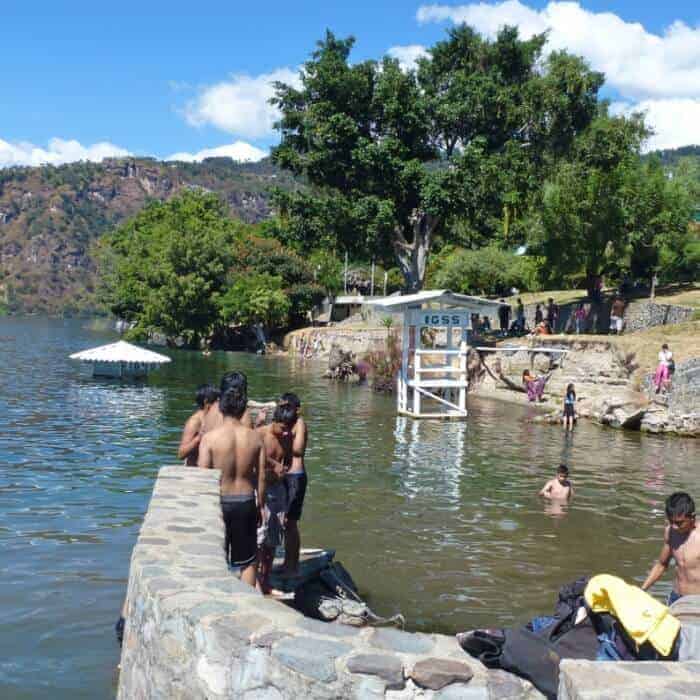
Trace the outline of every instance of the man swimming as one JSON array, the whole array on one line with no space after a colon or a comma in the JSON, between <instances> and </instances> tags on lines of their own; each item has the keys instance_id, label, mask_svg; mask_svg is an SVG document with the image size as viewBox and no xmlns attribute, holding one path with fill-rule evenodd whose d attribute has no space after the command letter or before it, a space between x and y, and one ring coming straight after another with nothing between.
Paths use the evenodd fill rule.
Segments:
<instances>
[{"instance_id":1,"label":"man swimming","mask_svg":"<svg viewBox=\"0 0 700 700\"><path fill-rule=\"evenodd\" d=\"M669 605L685 595L700 594L700 533L696 527L695 504L690 495L684 492L675 492L666 499L665 508L668 523L664 532L664 543L658 559L654 564L642 587L643 591L649 589L666 571L672 558L676 565L676 574L674 588L667 599Z\"/></svg>"},{"instance_id":2,"label":"man swimming","mask_svg":"<svg viewBox=\"0 0 700 700\"><path fill-rule=\"evenodd\" d=\"M255 587L257 552L257 527L262 521L262 506L265 502L265 477L266 457L261 435L241 422L247 408L247 395L239 384L225 391L220 397L219 407L223 417L221 426L205 433L199 445L198 466L202 468L217 468L221 470L220 490L222 511L225 528L225 551L228 565L241 568L241 580Z\"/></svg>"},{"instance_id":3,"label":"man swimming","mask_svg":"<svg viewBox=\"0 0 700 700\"><path fill-rule=\"evenodd\" d=\"M285 476L288 503L284 567L286 575L294 575L298 573L300 550L300 538L298 523L301 517L303 504L307 486L307 477L305 469L304 457L307 444L308 434L307 426L301 415L300 399L296 394L289 392L280 396L279 405L292 407L295 419L292 429L292 455L291 466Z\"/></svg>"},{"instance_id":4,"label":"man swimming","mask_svg":"<svg viewBox=\"0 0 700 700\"><path fill-rule=\"evenodd\" d=\"M247 378L245 374L241 372L234 371L224 374L221 380L219 389L221 395L229 389L238 389L247 395ZM207 414L203 417L200 432L203 434L221 426L224 418L219 401L216 401L211 407ZM253 421L247 406L246 410L240 421L246 427L253 428Z\"/></svg>"},{"instance_id":5,"label":"man swimming","mask_svg":"<svg viewBox=\"0 0 700 700\"><path fill-rule=\"evenodd\" d=\"M275 409L271 424L260 427L258 430L262 436L267 460L266 473L266 486L265 519L261 537L259 532L260 559L259 579L262 592L266 594L273 592L270 586L269 579L276 549L282 542L286 522L287 500L287 490L285 482L285 475L292 462L292 431L296 418L295 409L289 404L282 404Z\"/></svg>"},{"instance_id":6,"label":"man swimming","mask_svg":"<svg viewBox=\"0 0 700 700\"><path fill-rule=\"evenodd\" d=\"M185 466L197 466L198 451L199 443L201 439L201 430L202 422L214 403L218 402L219 392L213 385L204 384L199 386L195 396L195 400L198 410L189 417L184 427L178 451L178 459L185 459Z\"/></svg>"}]
</instances>

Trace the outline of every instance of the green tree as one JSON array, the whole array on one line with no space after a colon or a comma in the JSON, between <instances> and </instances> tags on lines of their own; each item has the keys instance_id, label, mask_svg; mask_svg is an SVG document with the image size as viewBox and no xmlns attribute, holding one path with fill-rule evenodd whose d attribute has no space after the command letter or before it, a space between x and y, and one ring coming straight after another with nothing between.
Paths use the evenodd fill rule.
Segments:
<instances>
[{"instance_id":1,"label":"green tree","mask_svg":"<svg viewBox=\"0 0 700 700\"><path fill-rule=\"evenodd\" d=\"M265 328L280 327L286 324L291 304L282 287L283 282L280 277L264 273L245 273L236 276L235 281L218 300L221 317L224 323L248 326L260 324Z\"/></svg>"},{"instance_id":2,"label":"green tree","mask_svg":"<svg viewBox=\"0 0 700 700\"><path fill-rule=\"evenodd\" d=\"M630 178L630 171L638 166L641 143L648 133L641 118L610 117L602 113L576 141L571 158L561 163L550 180L545 184L538 226L533 226L530 241L534 249L545 257L552 276L583 271L589 293L593 291L594 279L601 271L606 261L621 259L626 253L631 222L629 218L625 190Z\"/></svg>"},{"instance_id":3,"label":"green tree","mask_svg":"<svg viewBox=\"0 0 700 700\"><path fill-rule=\"evenodd\" d=\"M100 247L104 286L102 293L111 311L117 316L137 323L137 333L159 328L169 337L181 336L190 347L198 346L200 338L210 335L221 319L215 297L224 287L232 259L232 247L236 232L242 226L229 217L225 204L215 195L193 190L188 190L166 202L152 202L135 217L106 238Z\"/></svg>"},{"instance_id":4,"label":"green tree","mask_svg":"<svg viewBox=\"0 0 700 700\"><path fill-rule=\"evenodd\" d=\"M305 252L316 248L345 249L358 258L374 257L387 266L397 260L408 290L421 289L431 246L436 236L450 239L452 218L460 215L475 228L493 233L494 220L511 219L541 182L540 167L567 150L572 139L593 117L602 75L590 72L583 62L560 52L541 62L544 36L521 41L515 28L505 28L490 42L465 26L450 30L448 38L434 46L416 70L402 71L395 59L349 63L353 39L337 39L330 31L301 71L301 89L277 83L274 103L281 109L281 143L273 151L273 161L297 175L305 176L311 190L275 193L287 240Z\"/></svg>"}]
</instances>

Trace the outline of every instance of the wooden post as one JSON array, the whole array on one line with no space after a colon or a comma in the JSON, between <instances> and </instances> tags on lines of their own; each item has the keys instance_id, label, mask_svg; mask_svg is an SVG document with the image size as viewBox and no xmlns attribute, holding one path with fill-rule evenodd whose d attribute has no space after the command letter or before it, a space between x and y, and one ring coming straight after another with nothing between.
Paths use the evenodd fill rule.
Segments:
<instances>
[{"instance_id":1,"label":"wooden post","mask_svg":"<svg viewBox=\"0 0 700 700\"><path fill-rule=\"evenodd\" d=\"M371 265L371 279L370 296L373 297L374 295L374 291L375 269L375 263L373 258Z\"/></svg>"},{"instance_id":2,"label":"wooden post","mask_svg":"<svg viewBox=\"0 0 700 700\"><path fill-rule=\"evenodd\" d=\"M386 271L384 272L384 276L383 295L386 296L387 294L388 271Z\"/></svg>"},{"instance_id":3,"label":"wooden post","mask_svg":"<svg viewBox=\"0 0 700 700\"><path fill-rule=\"evenodd\" d=\"M344 275L344 293L347 294L347 286L348 264L348 253L346 250L345 254Z\"/></svg>"},{"instance_id":4,"label":"wooden post","mask_svg":"<svg viewBox=\"0 0 700 700\"><path fill-rule=\"evenodd\" d=\"M421 394L414 386L413 397L413 411L416 417L420 416L421 408ZM414 360L414 381L419 382L421 379L421 357L420 353L416 352ZM420 343L416 343L417 349Z\"/></svg>"},{"instance_id":5,"label":"wooden post","mask_svg":"<svg viewBox=\"0 0 700 700\"><path fill-rule=\"evenodd\" d=\"M460 374L459 372L460 382L467 383L467 345L465 340L462 340L459 347L460 351L459 360ZM466 386L460 386L459 391L459 410L466 413L466 394L467 390Z\"/></svg>"}]
</instances>

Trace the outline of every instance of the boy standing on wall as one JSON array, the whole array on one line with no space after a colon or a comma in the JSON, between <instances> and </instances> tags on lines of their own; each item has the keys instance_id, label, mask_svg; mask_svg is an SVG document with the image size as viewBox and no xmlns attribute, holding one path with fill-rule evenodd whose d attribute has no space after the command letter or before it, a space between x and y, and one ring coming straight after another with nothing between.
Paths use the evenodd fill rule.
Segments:
<instances>
[{"instance_id":1,"label":"boy standing on wall","mask_svg":"<svg viewBox=\"0 0 700 700\"><path fill-rule=\"evenodd\" d=\"M241 423L247 407L247 392L238 385L223 391L219 401L219 406L222 416L222 424L205 434L200 442L198 464L199 468L217 468L221 470L220 494L225 530L225 548L228 566L241 569L241 580L255 587L257 552L257 527L262 521L262 509L265 502L265 477L266 457L261 434Z\"/></svg>"}]
</instances>

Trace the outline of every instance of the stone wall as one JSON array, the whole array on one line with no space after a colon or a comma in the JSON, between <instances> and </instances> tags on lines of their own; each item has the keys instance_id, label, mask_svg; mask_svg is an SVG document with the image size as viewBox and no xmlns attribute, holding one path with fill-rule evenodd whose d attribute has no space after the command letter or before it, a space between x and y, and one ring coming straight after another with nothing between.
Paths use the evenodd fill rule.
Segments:
<instances>
[{"instance_id":1,"label":"stone wall","mask_svg":"<svg viewBox=\"0 0 700 700\"><path fill-rule=\"evenodd\" d=\"M693 320L694 309L690 307L653 302L648 299L630 301L625 309L624 320L624 332L632 332L660 325L675 324ZM608 299L598 306L594 306L588 303L583 304L587 314L583 326L585 332L605 333L609 330L610 311L612 300ZM578 307L578 302L559 305L560 311L556 331L561 333L574 331L573 313ZM526 320L530 328L534 328L534 323L536 304L529 304L525 306ZM546 292L543 292L545 302L542 306L543 315L546 315Z\"/></svg>"},{"instance_id":2,"label":"stone wall","mask_svg":"<svg viewBox=\"0 0 700 700\"><path fill-rule=\"evenodd\" d=\"M178 466L161 468L132 557L128 585L126 623L118 691L118 700L196 699L290 700L300 698L343 698L408 700L412 698L451 700L491 700L502 698L534 700L543 696L527 682L500 671L490 671L462 651L454 638L435 634L415 634L392 629L356 628L309 619L280 602L266 598L238 580L226 567L223 549L223 527L219 503L218 472Z\"/></svg>"},{"instance_id":3,"label":"stone wall","mask_svg":"<svg viewBox=\"0 0 700 700\"><path fill-rule=\"evenodd\" d=\"M317 358L327 358L331 347L334 343L339 345L342 350L353 352L358 360L369 352L374 351L384 350L387 333L387 328L355 328L339 326L303 328L289 333L284 337L283 348L293 355Z\"/></svg>"}]
</instances>

